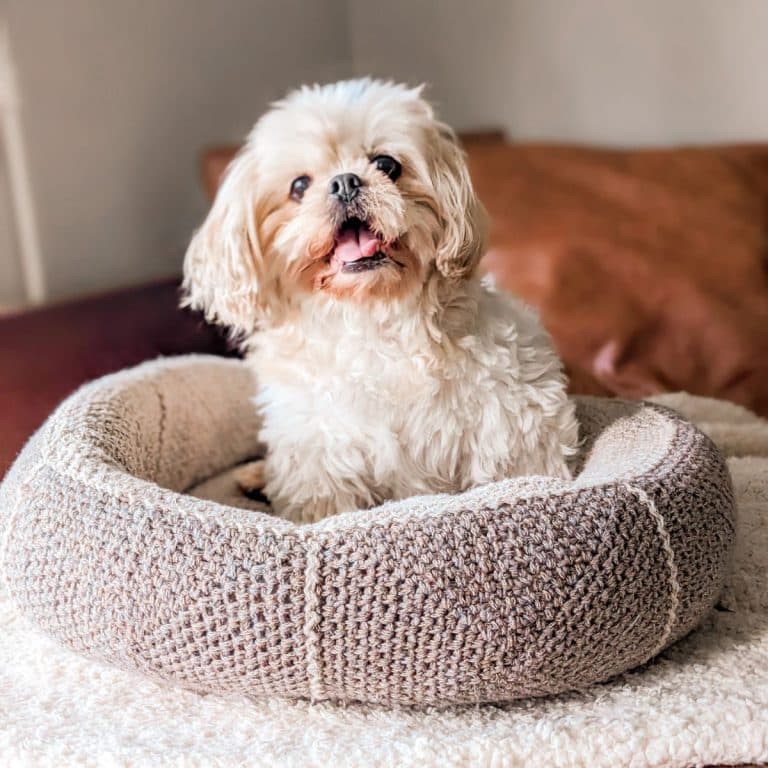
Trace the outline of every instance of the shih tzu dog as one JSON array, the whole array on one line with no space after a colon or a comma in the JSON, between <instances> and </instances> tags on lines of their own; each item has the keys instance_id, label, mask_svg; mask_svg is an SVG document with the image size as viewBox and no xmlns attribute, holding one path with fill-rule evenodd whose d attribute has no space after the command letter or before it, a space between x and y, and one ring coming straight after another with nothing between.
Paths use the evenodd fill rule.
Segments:
<instances>
[{"instance_id":1,"label":"shih tzu dog","mask_svg":"<svg viewBox=\"0 0 768 768\"><path fill-rule=\"evenodd\" d=\"M568 476L567 459L576 449L577 425L558 357L534 315L517 300L497 292L477 275L484 247L484 215L455 136L416 89L369 79L297 89L259 120L225 178L208 217L191 242L185 259L184 304L203 311L207 319L228 326L239 338L256 378L255 406L263 416L259 438L266 448L265 460L241 467L238 480L247 489L262 489L279 515L304 522L413 495L459 491L519 474Z\"/></svg>"}]
</instances>

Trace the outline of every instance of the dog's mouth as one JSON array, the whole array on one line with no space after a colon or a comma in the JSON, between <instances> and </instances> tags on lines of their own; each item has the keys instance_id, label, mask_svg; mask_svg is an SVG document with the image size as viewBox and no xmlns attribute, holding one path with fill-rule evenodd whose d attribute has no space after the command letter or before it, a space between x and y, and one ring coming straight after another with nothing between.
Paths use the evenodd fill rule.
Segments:
<instances>
[{"instance_id":1,"label":"dog's mouth","mask_svg":"<svg viewBox=\"0 0 768 768\"><path fill-rule=\"evenodd\" d=\"M378 269L391 261L387 253L388 247L381 236L371 228L367 222L355 217L351 217L342 223L336 233L334 248L331 254L331 261L336 262L342 272L357 273Z\"/></svg>"}]
</instances>

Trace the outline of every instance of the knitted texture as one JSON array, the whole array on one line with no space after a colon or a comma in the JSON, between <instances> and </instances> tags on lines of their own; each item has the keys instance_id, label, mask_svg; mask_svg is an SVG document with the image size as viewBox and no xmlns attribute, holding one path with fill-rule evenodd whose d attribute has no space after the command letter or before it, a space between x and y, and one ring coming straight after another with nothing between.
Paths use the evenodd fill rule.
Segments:
<instances>
[{"instance_id":1,"label":"knitted texture","mask_svg":"<svg viewBox=\"0 0 768 768\"><path fill-rule=\"evenodd\" d=\"M641 664L692 629L715 602L725 579L734 533L734 500L724 460L709 438L671 412L658 406L585 398L577 403L585 444L573 482L540 477L512 479L457 495L419 497L302 526L261 513L194 497L184 492L257 453L258 420L250 399L254 385L248 370L241 362L207 357L188 357L152 362L89 384L64 403L26 446L0 489L0 564L15 603L39 626L77 651L200 691L352 701L421 704L497 701L580 688Z\"/></svg>"}]
</instances>

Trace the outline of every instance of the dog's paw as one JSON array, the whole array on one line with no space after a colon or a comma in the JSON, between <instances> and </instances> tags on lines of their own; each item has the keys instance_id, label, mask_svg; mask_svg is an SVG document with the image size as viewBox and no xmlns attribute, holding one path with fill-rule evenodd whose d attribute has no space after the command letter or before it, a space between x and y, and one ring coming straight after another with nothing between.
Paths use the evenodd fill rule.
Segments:
<instances>
[{"instance_id":1,"label":"dog's paw","mask_svg":"<svg viewBox=\"0 0 768 768\"><path fill-rule=\"evenodd\" d=\"M243 465L237 468L234 472L234 477L241 490L246 494L251 494L263 490L265 484L264 469L265 462L262 460L256 460Z\"/></svg>"}]
</instances>

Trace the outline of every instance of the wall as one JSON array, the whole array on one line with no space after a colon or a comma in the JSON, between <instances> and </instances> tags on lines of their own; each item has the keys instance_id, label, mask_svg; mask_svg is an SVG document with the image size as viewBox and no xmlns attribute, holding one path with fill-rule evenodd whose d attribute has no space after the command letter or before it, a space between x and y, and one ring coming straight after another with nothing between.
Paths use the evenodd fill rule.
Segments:
<instances>
[{"instance_id":1,"label":"wall","mask_svg":"<svg viewBox=\"0 0 768 768\"><path fill-rule=\"evenodd\" d=\"M768 3L763 0L509 0L389 0L349 0L350 36L355 70L432 84L431 95L440 103L442 114L457 127L504 126L514 138L566 140L612 144L661 144L768 139L768 103L765 74L768 70Z\"/></svg>"},{"instance_id":2,"label":"wall","mask_svg":"<svg viewBox=\"0 0 768 768\"><path fill-rule=\"evenodd\" d=\"M26 296L21 267L21 262L17 240L17 231L11 179L9 143L9 138L7 134L8 118L12 113L14 103L11 70L6 32L0 20L0 314L22 303Z\"/></svg>"},{"instance_id":3,"label":"wall","mask_svg":"<svg viewBox=\"0 0 768 768\"><path fill-rule=\"evenodd\" d=\"M3 150L3 133L0 125L0 315L6 309L20 305L24 301L25 294L18 252L13 214L13 202L11 198L7 159Z\"/></svg>"},{"instance_id":4,"label":"wall","mask_svg":"<svg viewBox=\"0 0 768 768\"><path fill-rule=\"evenodd\" d=\"M269 102L302 81L334 79L350 73L344 4L339 0L217 0L213 3L188 0L155 0L137 3L95 0L0 0L0 19L7 19L23 104L22 117L49 298L92 292L178 272L185 244L206 210L197 175L199 149L208 143L241 138Z\"/></svg>"},{"instance_id":5,"label":"wall","mask_svg":"<svg viewBox=\"0 0 768 768\"><path fill-rule=\"evenodd\" d=\"M197 176L198 152L207 143L241 138L269 101L300 82L372 73L412 82L427 81L443 115L459 129L502 125L514 138L568 140L614 144L658 144L768 138L768 107L764 74L768 69L768 2L761 0L395 0L166 0L132 3L115 0L0 0L0 19L7 19L23 97L23 122L49 298L57 298L138 282L178 271L188 237L203 215L205 206ZM19 277L5 266L0 271L5 290Z\"/></svg>"}]
</instances>

